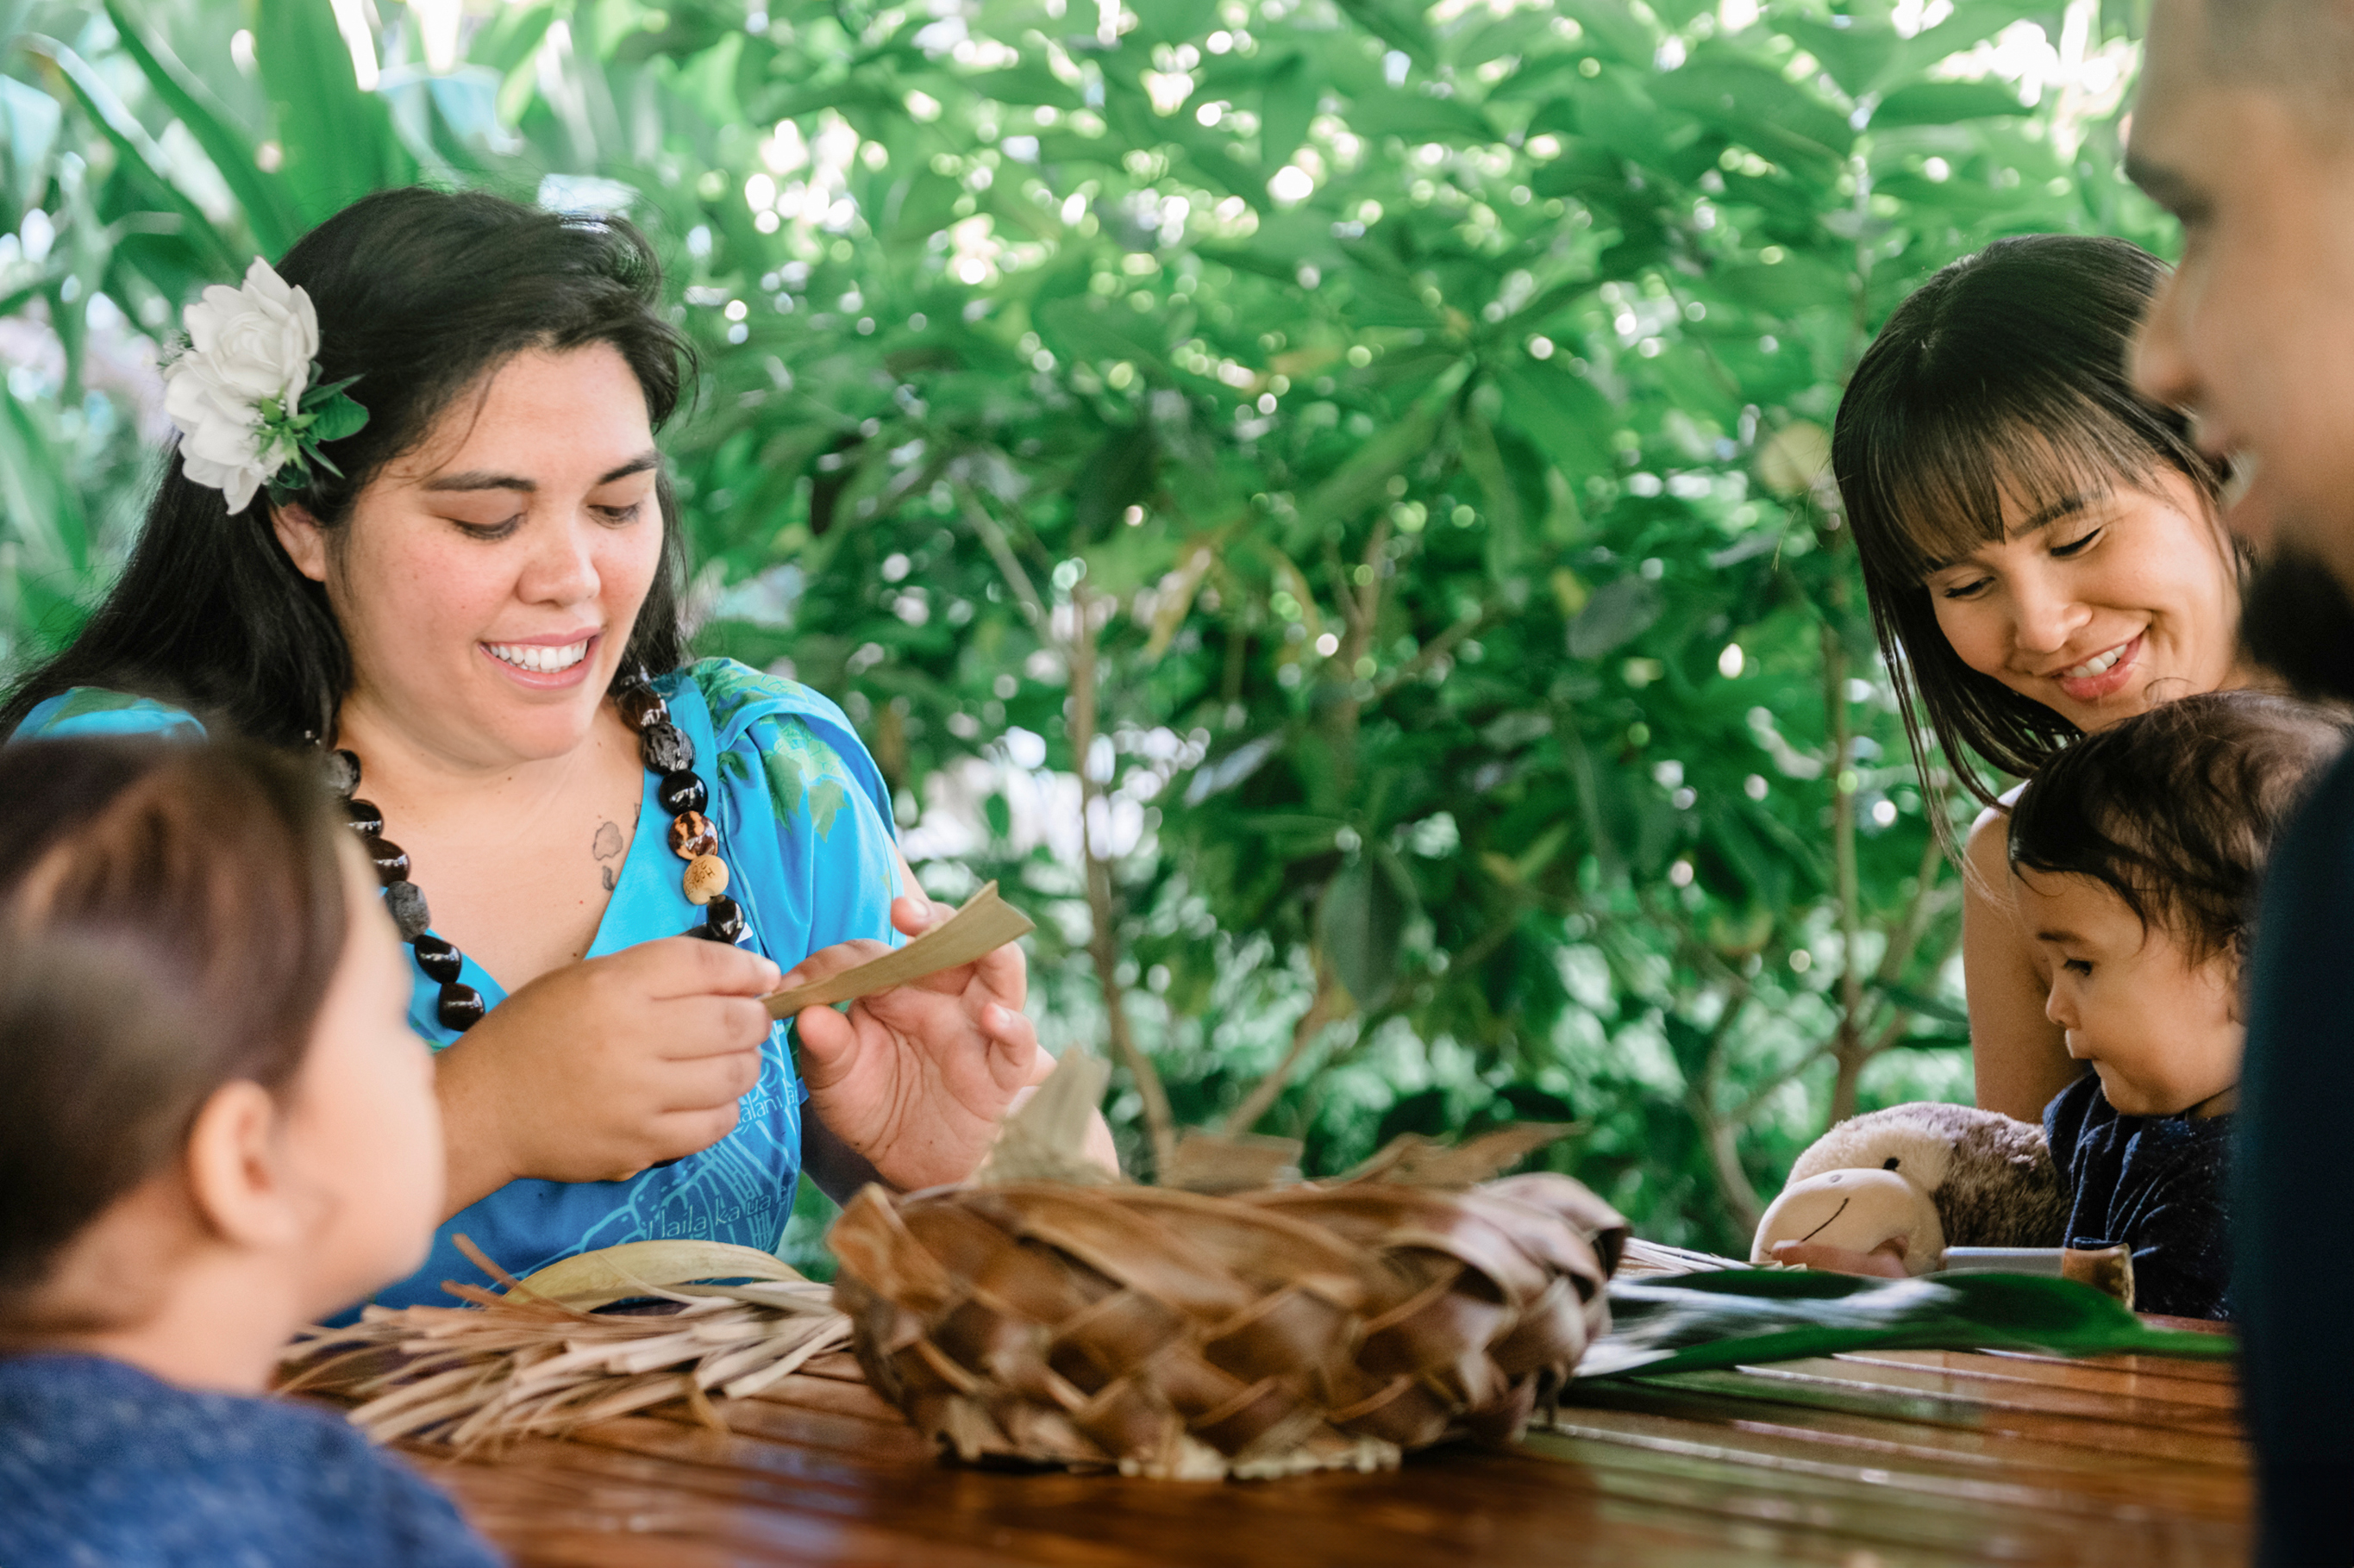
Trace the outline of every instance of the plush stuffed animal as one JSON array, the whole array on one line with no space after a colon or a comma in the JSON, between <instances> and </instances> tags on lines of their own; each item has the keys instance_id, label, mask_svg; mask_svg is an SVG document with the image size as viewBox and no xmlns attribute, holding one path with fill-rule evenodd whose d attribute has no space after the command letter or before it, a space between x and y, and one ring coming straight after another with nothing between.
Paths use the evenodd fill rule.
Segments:
<instances>
[{"instance_id":1,"label":"plush stuffed animal","mask_svg":"<svg viewBox=\"0 0 2354 1568\"><path fill-rule=\"evenodd\" d=\"M2062 1245L2071 1199L2040 1128L1989 1111L1954 1104L1908 1103L1845 1120L1831 1128L1796 1160L1785 1189L1762 1217L1751 1260L1771 1263L1776 1242L1806 1241L1865 1252L1889 1247L1898 1253L1908 1274L1920 1275L1940 1268L1946 1246L2058 1247Z\"/></svg>"}]
</instances>

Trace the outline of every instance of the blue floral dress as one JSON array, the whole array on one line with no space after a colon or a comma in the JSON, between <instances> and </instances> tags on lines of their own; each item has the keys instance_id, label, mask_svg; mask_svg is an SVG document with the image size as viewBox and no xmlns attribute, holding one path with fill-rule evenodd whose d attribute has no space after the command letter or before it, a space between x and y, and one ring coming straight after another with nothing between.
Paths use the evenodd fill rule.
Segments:
<instances>
[{"instance_id":1,"label":"blue floral dress","mask_svg":"<svg viewBox=\"0 0 2354 1568\"><path fill-rule=\"evenodd\" d=\"M789 970L811 952L855 938L898 943L887 915L901 883L888 793L876 768L839 708L811 690L727 660L707 660L654 680L678 726L691 737L731 874L729 894L743 905L750 932L745 942ZM801 1161L802 1106L808 1095L792 1065L790 1022L772 1026L758 1083L741 1101L737 1129L706 1150L625 1181L574 1183L519 1179L470 1206L441 1225L424 1267L373 1298L385 1305L449 1304L442 1280L489 1283L453 1244L461 1234L518 1277L578 1252L645 1239L693 1236L776 1250L790 1214ZM640 821L588 958L686 931L702 913L686 900L651 772L642 793ZM184 710L128 694L78 687L35 707L16 738L143 733L201 738L204 727ZM438 1052L459 1038L437 1021L438 985L416 974L409 1023ZM495 1007L507 992L468 958L461 977Z\"/></svg>"}]
</instances>

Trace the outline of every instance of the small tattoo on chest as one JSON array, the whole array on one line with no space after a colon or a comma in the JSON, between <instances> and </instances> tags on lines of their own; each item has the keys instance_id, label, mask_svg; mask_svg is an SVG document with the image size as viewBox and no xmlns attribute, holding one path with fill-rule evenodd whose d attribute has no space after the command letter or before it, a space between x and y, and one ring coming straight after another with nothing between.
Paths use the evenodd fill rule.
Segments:
<instances>
[{"instance_id":1,"label":"small tattoo on chest","mask_svg":"<svg viewBox=\"0 0 2354 1568\"><path fill-rule=\"evenodd\" d=\"M621 855L626 846L621 831L614 821L607 821L599 823L592 842L592 855L598 862L610 862ZM608 863L599 866L600 882L604 890L609 893L614 890L617 881L615 866Z\"/></svg>"}]
</instances>

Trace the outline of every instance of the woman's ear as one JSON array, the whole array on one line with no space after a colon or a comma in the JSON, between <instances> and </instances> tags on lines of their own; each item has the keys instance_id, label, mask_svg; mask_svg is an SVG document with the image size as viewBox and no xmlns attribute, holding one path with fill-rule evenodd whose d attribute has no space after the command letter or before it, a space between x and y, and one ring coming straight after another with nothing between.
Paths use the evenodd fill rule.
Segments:
<instances>
[{"instance_id":1,"label":"woman's ear","mask_svg":"<svg viewBox=\"0 0 2354 1568\"><path fill-rule=\"evenodd\" d=\"M239 1248L272 1249L299 1242L304 1231L287 1188L281 1152L281 1114L276 1100L265 1088L249 1080L234 1080L219 1087L201 1107L192 1125L186 1153L189 1192L202 1223L222 1240Z\"/></svg>"},{"instance_id":2,"label":"woman's ear","mask_svg":"<svg viewBox=\"0 0 2354 1568\"><path fill-rule=\"evenodd\" d=\"M273 531L296 569L312 580L323 583L327 573L327 551L325 531L305 507L293 503L270 506L270 512Z\"/></svg>"}]
</instances>

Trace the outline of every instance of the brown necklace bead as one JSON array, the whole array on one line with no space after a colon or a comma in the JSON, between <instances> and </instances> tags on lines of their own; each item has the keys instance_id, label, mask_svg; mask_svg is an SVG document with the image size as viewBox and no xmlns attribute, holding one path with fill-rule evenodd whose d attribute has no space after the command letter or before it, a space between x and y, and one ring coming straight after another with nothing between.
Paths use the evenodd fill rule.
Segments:
<instances>
[{"instance_id":1,"label":"brown necklace bead","mask_svg":"<svg viewBox=\"0 0 2354 1568\"><path fill-rule=\"evenodd\" d=\"M641 730L641 754L645 766L660 773L666 774L693 767L696 756L693 743L676 726L667 722L653 722Z\"/></svg>"},{"instance_id":2,"label":"brown necklace bead","mask_svg":"<svg viewBox=\"0 0 2354 1568\"><path fill-rule=\"evenodd\" d=\"M441 938L428 936L418 938L412 944L419 967L429 979L444 985L458 982L462 966L462 956L453 945Z\"/></svg>"},{"instance_id":3,"label":"brown necklace bead","mask_svg":"<svg viewBox=\"0 0 2354 1568\"><path fill-rule=\"evenodd\" d=\"M707 790L698 776L690 769L680 769L664 774L657 786L657 800L663 810L674 816L686 812L704 810L707 803Z\"/></svg>"},{"instance_id":4,"label":"brown necklace bead","mask_svg":"<svg viewBox=\"0 0 2354 1568\"><path fill-rule=\"evenodd\" d=\"M360 782L361 768L355 754L346 749L335 749L326 753L322 762L322 776L328 789L336 796L347 799L355 793Z\"/></svg>"},{"instance_id":5,"label":"brown necklace bead","mask_svg":"<svg viewBox=\"0 0 2354 1568\"><path fill-rule=\"evenodd\" d=\"M409 856L399 845L380 837L369 836L363 845L373 861L384 885L408 879L410 869Z\"/></svg>"},{"instance_id":6,"label":"brown necklace bead","mask_svg":"<svg viewBox=\"0 0 2354 1568\"><path fill-rule=\"evenodd\" d=\"M365 836L373 836L382 833L384 824L382 810L371 802L359 799L347 799L344 803L349 824L355 831Z\"/></svg>"},{"instance_id":7,"label":"brown necklace bead","mask_svg":"<svg viewBox=\"0 0 2354 1568\"><path fill-rule=\"evenodd\" d=\"M689 934L702 938L732 945L741 938L746 929L746 919L740 905L734 899L723 895L713 897L706 906L705 924L691 928Z\"/></svg>"},{"instance_id":8,"label":"brown necklace bead","mask_svg":"<svg viewBox=\"0 0 2354 1568\"><path fill-rule=\"evenodd\" d=\"M689 810L675 816L668 830L668 842L674 853L684 859L690 860L716 853L718 840L715 825L699 811Z\"/></svg>"},{"instance_id":9,"label":"brown necklace bead","mask_svg":"<svg viewBox=\"0 0 2354 1568\"><path fill-rule=\"evenodd\" d=\"M463 1033L486 1014L487 1006L480 992L471 986L456 982L443 985L438 1000L437 1015L443 1026L458 1033Z\"/></svg>"},{"instance_id":10,"label":"brown necklace bead","mask_svg":"<svg viewBox=\"0 0 2354 1568\"><path fill-rule=\"evenodd\" d=\"M705 905L725 892L729 883L729 874L725 863L714 854L705 853L690 862L683 878L683 889L690 902L699 906Z\"/></svg>"},{"instance_id":11,"label":"brown necklace bead","mask_svg":"<svg viewBox=\"0 0 2354 1568\"><path fill-rule=\"evenodd\" d=\"M669 713L665 700L649 685L634 683L618 694L615 700L619 711L633 729L642 731L651 723L668 722Z\"/></svg>"}]
</instances>

